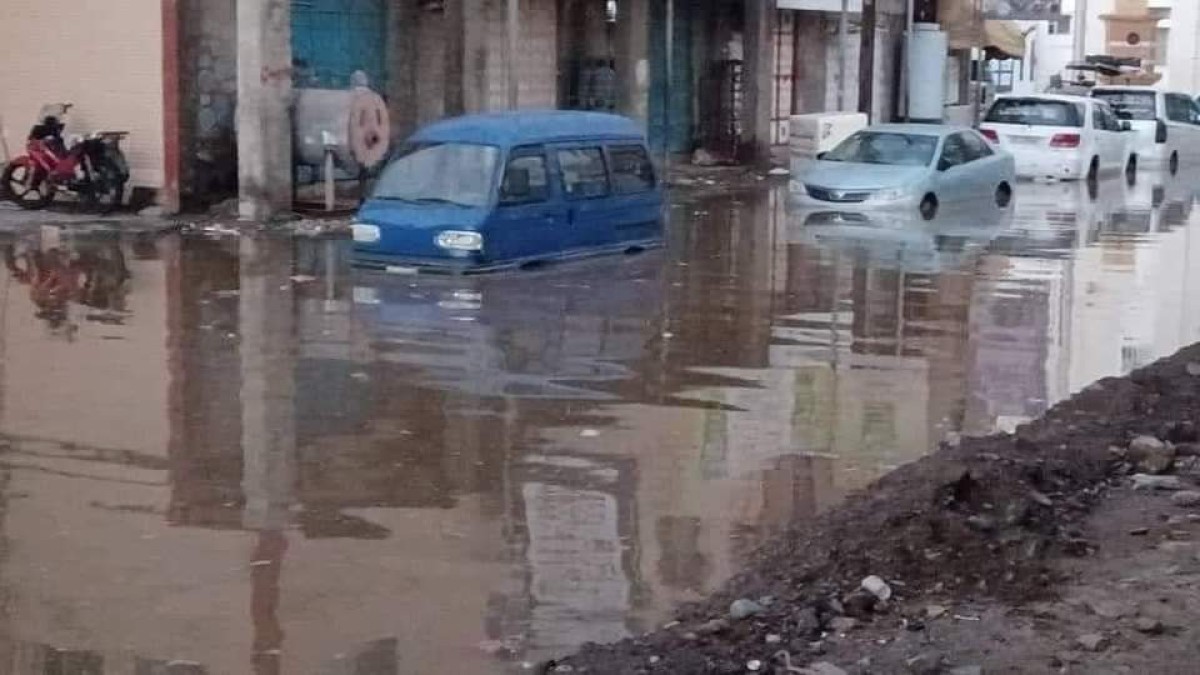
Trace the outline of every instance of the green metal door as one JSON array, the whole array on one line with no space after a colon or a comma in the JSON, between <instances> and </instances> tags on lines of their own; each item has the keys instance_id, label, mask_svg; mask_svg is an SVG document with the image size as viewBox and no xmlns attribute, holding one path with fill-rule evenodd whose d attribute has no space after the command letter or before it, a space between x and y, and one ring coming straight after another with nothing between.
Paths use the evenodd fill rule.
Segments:
<instances>
[{"instance_id":1,"label":"green metal door","mask_svg":"<svg viewBox=\"0 0 1200 675\"><path fill-rule=\"evenodd\" d=\"M350 87L352 74L359 69L369 76L372 89L383 92L386 88L387 0L292 0L292 45L298 86L329 89L342 89Z\"/></svg>"}]
</instances>

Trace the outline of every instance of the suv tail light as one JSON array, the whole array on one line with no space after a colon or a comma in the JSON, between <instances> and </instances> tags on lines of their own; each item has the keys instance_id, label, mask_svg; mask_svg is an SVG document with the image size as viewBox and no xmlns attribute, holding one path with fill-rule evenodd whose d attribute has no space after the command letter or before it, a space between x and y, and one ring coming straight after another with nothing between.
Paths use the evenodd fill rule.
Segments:
<instances>
[{"instance_id":1,"label":"suv tail light","mask_svg":"<svg viewBox=\"0 0 1200 675\"><path fill-rule=\"evenodd\" d=\"M998 143L999 141L998 134L995 130L991 129L980 129L980 133L989 141L993 143Z\"/></svg>"},{"instance_id":2,"label":"suv tail light","mask_svg":"<svg viewBox=\"0 0 1200 675\"><path fill-rule=\"evenodd\" d=\"M1164 120L1159 117L1156 121L1155 143L1162 144L1167 143L1168 137L1168 129Z\"/></svg>"},{"instance_id":3,"label":"suv tail light","mask_svg":"<svg viewBox=\"0 0 1200 675\"><path fill-rule=\"evenodd\" d=\"M1060 148L1078 148L1081 142L1081 135L1073 133L1060 133L1053 136L1050 142L1051 147Z\"/></svg>"}]
</instances>

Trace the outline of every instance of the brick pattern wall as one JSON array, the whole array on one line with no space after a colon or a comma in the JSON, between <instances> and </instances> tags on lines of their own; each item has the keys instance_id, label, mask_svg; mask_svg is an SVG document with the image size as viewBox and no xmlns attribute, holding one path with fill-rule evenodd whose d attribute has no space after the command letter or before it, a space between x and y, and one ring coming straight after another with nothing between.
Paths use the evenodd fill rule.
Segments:
<instances>
[{"instance_id":1,"label":"brick pattern wall","mask_svg":"<svg viewBox=\"0 0 1200 675\"><path fill-rule=\"evenodd\" d=\"M124 145L133 173L131 184L158 188L163 184L162 0L106 0L102 2L81 2L77 0L0 0L0 40L5 64L0 69L0 117L10 152L22 152L26 135L43 103L74 102L68 133L81 133L98 130L124 130L132 133Z\"/></svg>"}]
</instances>

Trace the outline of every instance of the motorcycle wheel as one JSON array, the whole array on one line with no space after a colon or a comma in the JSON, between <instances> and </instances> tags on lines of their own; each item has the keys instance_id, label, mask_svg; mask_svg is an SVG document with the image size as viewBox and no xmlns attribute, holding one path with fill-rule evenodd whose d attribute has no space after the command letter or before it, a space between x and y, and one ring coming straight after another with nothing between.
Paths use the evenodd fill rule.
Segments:
<instances>
[{"instance_id":1,"label":"motorcycle wheel","mask_svg":"<svg viewBox=\"0 0 1200 675\"><path fill-rule=\"evenodd\" d=\"M0 175L0 195L7 198L22 208L30 210L44 209L53 201L56 191L53 185L44 177L39 178L36 174L36 169L30 165L28 161L23 158L18 158L8 164Z\"/></svg>"},{"instance_id":2,"label":"motorcycle wheel","mask_svg":"<svg viewBox=\"0 0 1200 675\"><path fill-rule=\"evenodd\" d=\"M122 205L125 187L125 182L121 179L120 174L115 168L106 164L101 164L96 167L89 190L83 195L88 205L102 215L107 215L118 209Z\"/></svg>"}]
</instances>

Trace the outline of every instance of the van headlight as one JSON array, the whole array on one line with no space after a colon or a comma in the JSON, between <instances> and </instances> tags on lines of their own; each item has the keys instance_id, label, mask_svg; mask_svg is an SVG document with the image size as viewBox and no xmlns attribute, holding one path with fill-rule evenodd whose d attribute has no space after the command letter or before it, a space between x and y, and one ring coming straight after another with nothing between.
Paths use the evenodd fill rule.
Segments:
<instances>
[{"instance_id":1,"label":"van headlight","mask_svg":"<svg viewBox=\"0 0 1200 675\"><path fill-rule=\"evenodd\" d=\"M371 244L378 243L380 239L380 228L374 225L358 222L354 222L352 226L353 240L357 243Z\"/></svg>"},{"instance_id":2,"label":"van headlight","mask_svg":"<svg viewBox=\"0 0 1200 675\"><path fill-rule=\"evenodd\" d=\"M474 252L481 251L483 247L483 237L479 232L449 230L441 232L436 235L435 242L438 247L443 249L455 251L470 251Z\"/></svg>"}]
</instances>

